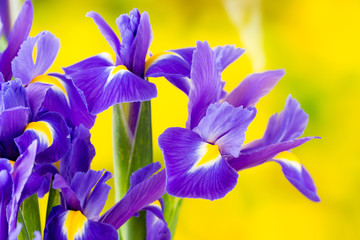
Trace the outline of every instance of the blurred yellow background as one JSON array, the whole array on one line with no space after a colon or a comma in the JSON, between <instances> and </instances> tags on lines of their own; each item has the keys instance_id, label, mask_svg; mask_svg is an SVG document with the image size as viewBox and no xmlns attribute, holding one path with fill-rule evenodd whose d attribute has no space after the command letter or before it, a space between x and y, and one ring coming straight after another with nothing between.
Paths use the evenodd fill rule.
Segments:
<instances>
[{"instance_id":1,"label":"blurred yellow background","mask_svg":"<svg viewBox=\"0 0 360 240\"><path fill-rule=\"evenodd\" d=\"M360 239L360 208L359 204L360 188L359 106L360 102L360 50L359 46L360 40L360 2L356 0L330 1L326 0L291 0L287 1L253 0L135 0L129 1L101 0L33 0L35 13L31 36L43 30L52 31L61 41L61 50L51 71L59 71L64 67L101 52L113 53L91 19L85 17L86 12L93 10L101 14L118 34L114 20L122 13L127 13L134 7L149 13L153 31L153 41L150 48L152 53L195 45L196 40L207 40L211 46L230 44L245 48L247 52L224 72L223 79L227 81L225 89L230 91L248 74L257 71L284 68L287 74L269 95L263 98L257 106L259 113L247 133L247 141L261 137L271 114L282 110L288 93L298 99L311 118L304 135L311 136L321 136L323 140L315 140L293 150L312 175L317 186L321 202L313 203L301 195L284 177L278 164L270 163L240 172L237 187L223 199L214 201L186 199L180 214L175 240L199 239ZM158 97L152 101L153 114L154 159L162 162L162 156L157 145L157 138L167 127L184 126L187 116L187 97L164 79L151 79L158 87ZM112 170L111 113L111 109L98 116L95 126L92 130L92 140L97 152L92 168ZM114 196L112 191L107 206L111 206Z\"/></svg>"}]
</instances>

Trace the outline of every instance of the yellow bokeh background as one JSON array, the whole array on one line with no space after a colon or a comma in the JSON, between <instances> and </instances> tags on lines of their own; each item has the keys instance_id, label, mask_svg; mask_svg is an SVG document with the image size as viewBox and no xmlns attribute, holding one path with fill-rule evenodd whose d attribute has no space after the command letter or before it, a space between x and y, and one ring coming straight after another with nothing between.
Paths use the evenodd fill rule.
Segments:
<instances>
[{"instance_id":1,"label":"yellow bokeh background","mask_svg":"<svg viewBox=\"0 0 360 240\"><path fill-rule=\"evenodd\" d=\"M357 229L360 225L360 176L359 118L360 90L360 32L360 2L356 0L330 1L326 0L262 0L135 0L129 1L101 0L33 0L35 13L31 36L43 30L52 31L61 41L61 50L51 70L58 72L64 67L101 52L113 53L91 19L85 17L86 12L93 10L100 13L116 31L115 19L122 13L128 13L133 7L149 12L153 33L153 41L150 48L152 53L195 45L197 40L207 40L211 46L235 44L248 50L239 60L227 68L222 77L227 81L225 88L229 92L248 74L257 71L284 68L287 74L271 92L257 104L258 114L247 132L246 142L261 137L271 114L281 111L289 93L298 100L311 118L304 135L311 136L321 136L323 140L314 140L294 150L294 152L312 175L322 202L313 203L301 195L284 177L278 164L270 163L240 172L237 187L223 199L215 201L185 199L181 210L175 240L200 239L360 239L360 233ZM162 156L157 144L157 138L167 127L184 126L187 116L187 97L163 78L149 80L157 85L158 97L152 101L153 123L154 159L162 162ZM98 115L96 123L92 131L92 141L95 146L97 154L92 165L94 169L112 170L111 113L110 109ZM106 209L113 204L114 194L112 190Z\"/></svg>"}]
</instances>

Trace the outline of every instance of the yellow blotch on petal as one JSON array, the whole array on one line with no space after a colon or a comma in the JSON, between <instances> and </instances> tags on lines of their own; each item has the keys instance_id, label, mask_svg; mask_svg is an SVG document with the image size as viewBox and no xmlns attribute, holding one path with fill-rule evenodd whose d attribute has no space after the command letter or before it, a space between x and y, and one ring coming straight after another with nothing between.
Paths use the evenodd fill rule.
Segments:
<instances>
[{"instance_id":1,"label":"yellow blotch on petal","mask_svg":"<svg viewBox=\"0 0 360 240\"><path fill-rule=\"evenodd\" d=\"M123 65L119 65L117 66L112 70L111 75L114 75L118 72L122 70L129 70L126 68L127 67Z\"/></svg>"},{"instance_id":2,"label":"yellow blotch on petal","mask_svg":"<svg viewBox=\"0 0 360 240\"><path fill-rule=\"evenodd\" d=\"M220 152L218 147L219 146L207 143L206 144L204 148L205 149L204 152L205 152L202 158L197 162L196 167L203 165L211 161L216 159L220 156Z\"/></svg>"},{"instance_id":3,"label":"yellow blotch on petal","mask_svg":"<svg viewBox=\"0 0 360 240\"><path fill-rule=\"evenodd\" d=\"M74 239L76 235L80 234L87 220L85 216L80 212L82 211L74 211L70 210L67 215L66 218L64 225L64 230L67 232L67 236L68 240L72 240Z\"/></svg>"},{"instance_id":4,"label":"yellow blotch on petal","mask_svg":"<svg viewBox=\"0 0 360 240\"><path fill-rule=\"evenodd\" d=\"M65 88L57 78L52 76L46 75L40 75L36 77L30 82L30 84L33 83L39 82L41 83L50 84L57 87L58 88L64 93L66 97L68 96Z\"/></svg>"},{"instance_id":5,"label":"yellow blotch on petal","mask_svg":"<svg viewBox=\"0 0 360 240\"><path fill-rule=\"evenodd\" d=\"M25 131L28 130L32 130L38 133L43 136L45 136L48 144L48 147L52 145L53 141L52 128L47 122L41 121L37 121L39 122L31 122L26 126Z\"/></svg>"}]
</instances>

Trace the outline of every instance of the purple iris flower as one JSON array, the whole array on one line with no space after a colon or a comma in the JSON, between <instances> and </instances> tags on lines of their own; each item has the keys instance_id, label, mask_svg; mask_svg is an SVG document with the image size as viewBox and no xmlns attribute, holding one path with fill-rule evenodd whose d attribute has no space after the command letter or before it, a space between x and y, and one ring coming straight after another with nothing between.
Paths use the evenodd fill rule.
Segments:
<instances>
[{"instance_id":1,"label":"purple iris flower","mask_svg":"<svg viewBox=\"0 0 360 240\"><path fill-rule=\"evenodd\" d=\"M102 209L105 204L110 187L105 182L112 177L110 172L88 170L86 173L82 172L75 173L70 183L63 177L59 174L55 176L53 187L61 190L63 201L61 205L53 208L47 220L45 231L45 239L71 239L75 237L83 239L118 239L118 235L116 229L120 228L128 219L135 215L139 210L147 210L159 218L159 220L165 222L162 213L155 208L148 205L161 198L165 191L165 172L161 171L154 175L162 166L158 163L153 163L133 173L130 179L131 185L124 198L117 203L110 209L101 216L99 216ZM159 235L165 231L160 231Z\"/></svg>"},{"instance_id":2,"label":"purple iris flower","mask_svg":"<svg viewBox=\"0 0 360 240\"><path fill-rule=\"evenodd\" d=\"M95 12L90 12L86 15L91 17L97 25L100 31L116 54L116 61L114 64L112 60L102 54L91 57L64 69L65 73L71 76L74 81L75 85L83 91L85 96L91 113L96 114L101 112L115 104L123 102L140 102L149 100L157 96L157 91L155 85L149 82L144 79L145 60L152 37L152 32L147 12L140 14L137 9L133 9L129 15L124 14L117 18L116 22L122 37L122 44L113 31L100 15Z\"/></svg>"},{"instance_id":3,"label":"purple iris flower","mask_svg":"<svg viewBox=\"0 0 360 240\"><path fill-rule=\"evenodd\" d=\"M33 9L32 4L30 0L25 1L18 16L12 29L10 31L11 26L9 15L8 2L4 0L0 1L1 4L0 13L2 25L2 31L7 40L8 44L6 48L3 53L0 53L0 81L9 81L13 77L11 66L11 62L18 52L22 43L25 41L29 34L31 28L33 17Z\"/></svg>"},{"instance_id":4,"label":"purple iris flower","mask_svg":"<svg viewBox=\"0 0 360 240\"><path fill-rule=\"evenodd\" d=\"M22 44L17 56L12 62L12 70L15 78L21 79L22 83L26 85L26 89L29 96L30 104L32 112L35 116L40 111L51 111L60 113L65 119L68 126L73 128L81 124L88 128L93 127L96 117L89 113L87 107L85 98L83 94L74 84L71 79L60 74L45 74L54 61L60 48L60 41L51 32L43 31L34 37L30 37ZM33 53L36 45L36 61L33 60Z\"/></svg>"},{"instance_id":5,"label":"purple iris flower","mask_svg":"<svg viewBox=\"0 0 360 240\"><path fill-rule=\"evenodd\" d=\"M238 175L237 171L264 163L273 159L278 153L289 150L313 138L294 139L301 135L307 123L307 116L299 106L296 100L289 98L285 111L278 116L271 118L267 131L264 136L264 140L258 141L250 147L242 146L245 139L245 131L255 116L256 112L254 106L259 99L270 91L284 74L282 70L264 72L250 75L235 89L229 95L223 96L223 85L216 59L216 53L210 49L207 43L197 42L197 48L193 54L191 69L191 82L189 95L187 128L168 128L159 138L159 144L164 156L167 174L167 192L172 195L182 197L203 198L213 200L223 197L235 187ZM284 174L297 189L311 200L318 201L316 189L310 176L304 168L282 159L275 161L281 164Z\"/></svg>"},{"instance_id":6,"label":"purple iris flower","mask_svg":"<svg viewBox=\"0 0 360 240\"><path fill-rule=\"evenodd\" d=\"M18 157L12 167L11 160L4 158L0 158L0 239L16 239L21 229L21 224L17 224L17 218L20 205L25 199L35 193L38 189L39 185L31 185L32 178L32 174L36 152L37 144L35 140L23 154Z\"/></svg>"}]
</instances>

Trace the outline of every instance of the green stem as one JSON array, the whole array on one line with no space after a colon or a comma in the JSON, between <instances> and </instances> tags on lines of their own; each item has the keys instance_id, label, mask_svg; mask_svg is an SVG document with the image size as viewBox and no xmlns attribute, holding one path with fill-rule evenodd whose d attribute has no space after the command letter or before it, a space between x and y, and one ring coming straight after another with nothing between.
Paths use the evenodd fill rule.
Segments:
<instances>
[{"instance_id":1,"label":"green stem","mask_svg":"<svg viewBox=\"0 0 360 240\"><path fill-rule=\"evenodd\" d=\"M165 206L164 213L164 217L167 223L171 233L171 237L173 238L174 237L178 219L179 212L182 204L183 199L171 196L167 194L166 193L163 197Z\"/></svg>"},{"instance_id":2,"label":"green stem","mask_svg":"<svg viewBox=\"0 0 360 240\"><path fill-rule=\"evenodd\" d=\"M18 236L18 240L30 240L30 236L26 225L25 222L24 217L22 213L21 209L19 209L18 216L17 220L22 224L22 228Z\"/></svg>"},{"instance_id":3,"label":"green stem","mask_svg":"<svg viewBox=\"0 0 360 240\"><path fill-rule=\"evenodd\" d=\"M124 195L128 189L130 184L130 177L133 172L153 162L152 141L151 112L151 104L149 100L141 103L137 119L136 129L133 137L129 128L127 119L134 116L126 116L126 112L123 105L118 104L113 107L113 157L116 201L119 201ZM146 217L145 213L140 213L139 217L130 219L124 226L122 226L119 235L123 240L137 240L146 239Z\"/></svg>"}]
</instances>

